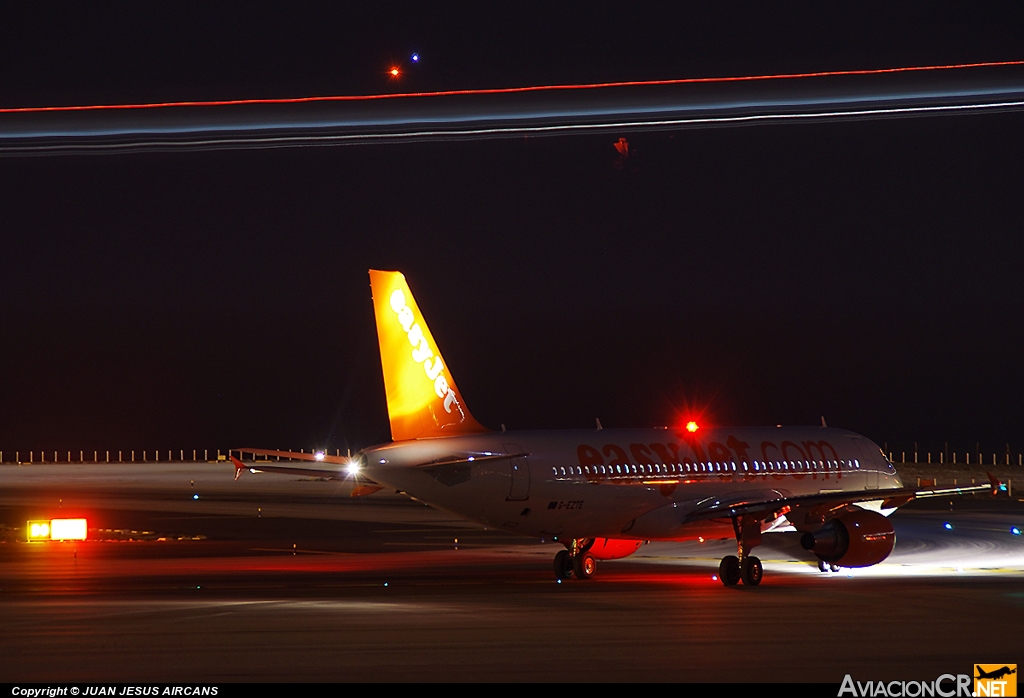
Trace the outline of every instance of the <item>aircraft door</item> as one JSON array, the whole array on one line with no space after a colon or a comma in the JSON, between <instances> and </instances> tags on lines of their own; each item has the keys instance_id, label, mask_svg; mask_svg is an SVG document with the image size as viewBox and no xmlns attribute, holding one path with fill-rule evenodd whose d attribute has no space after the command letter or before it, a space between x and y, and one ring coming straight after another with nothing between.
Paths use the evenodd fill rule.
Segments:
<instances>
[{"instance_id":1,"label":"aircraft door","mask_svg":"<svg viewBox=\"0 0 1024 698\"><path fill-rule=\"evenodd\" d=\"M529 465L527 457L521 456L510 459L510 492L507 498L509 500L524 500L529 498L530 477ZM508 454L518 454L523 452L521 448L516 444L502 444Z\"/></svg>"}]
</instances>

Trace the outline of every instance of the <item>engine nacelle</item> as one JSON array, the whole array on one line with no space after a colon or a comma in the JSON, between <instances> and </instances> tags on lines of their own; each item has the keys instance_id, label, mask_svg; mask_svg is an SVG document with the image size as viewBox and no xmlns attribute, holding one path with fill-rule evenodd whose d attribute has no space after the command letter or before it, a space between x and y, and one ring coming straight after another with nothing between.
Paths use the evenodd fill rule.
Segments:
<instances>
[{"instance_id":1,"label":"engine nacelle","mask_svg":"<svg viewBox=\"0 0 1024 698\"><path fill-rule=\"evenodd\" d=\"M892 525L886 517L878 513L866 510L859 510L844 514L830 521L818 531L803 534L800 544L823 561L845 567L865 567L877 564L885 559L893 549L895 541L895 533Z\"/></svg>"},{"instance_id":2,"label":"engine nacelle","mask_svg":"<svg viewBox=\"0 0 1024 698\"><path fill-rule=\"evenodd\" d=\"M644 541L638 540L597 538L589 549L588 552L594 556L597 560L607 560L623 558L632 554L641 547Z\"/></svg>"}]
</instances>

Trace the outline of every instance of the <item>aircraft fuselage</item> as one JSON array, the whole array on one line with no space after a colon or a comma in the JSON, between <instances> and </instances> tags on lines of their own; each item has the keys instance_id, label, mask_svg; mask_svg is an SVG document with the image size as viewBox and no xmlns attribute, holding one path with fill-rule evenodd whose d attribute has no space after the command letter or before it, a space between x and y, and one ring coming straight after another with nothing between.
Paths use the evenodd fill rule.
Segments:
<instances>
[{"instance_id":1,"label":"aircraft fuselage","mask_svg":"<svg viewBox=\"0 0 1024 698\"><path fill-rule=\"evenodd\" d=\"M863 437L841 429L809 428L722 428L701 430L698 436L665 429L498 432L395 442L363 450L365 474L371 479L404 492L415 499L490 527L532 536L570 538L689 539L701 535L733 536L730 521L687 521L688 515L707 502L769 500L834 492L882 491L902 487L898 474L876 446Z\"/></svg>"}]
</instances>

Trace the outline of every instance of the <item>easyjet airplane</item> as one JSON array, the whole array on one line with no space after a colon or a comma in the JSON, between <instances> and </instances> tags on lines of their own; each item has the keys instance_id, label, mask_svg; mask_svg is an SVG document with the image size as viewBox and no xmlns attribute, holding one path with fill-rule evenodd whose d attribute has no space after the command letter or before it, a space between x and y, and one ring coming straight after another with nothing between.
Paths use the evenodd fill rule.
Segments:
<instances>
[{"instance_id":1,"label":"easyjet airplane","mask_svg":"<svg viewBox=\"0 0 1024 698\"><path fill-rule=\"evenodd\" d=\"M766 532L802 531L802 545L824 570L875 565L885 559L893 549L896 534L885 514L915 498L996 489L999 484L949 489L920 490L904 487L892 465L877 446L858 434L826 427L701 429L691 422L685 429L614 429L495 432L474 420L401 272L369 271L393 443L369 447L350 457L246 448L240 453L283 459L244 463L232 455L237 477L244 470L315 474L333 479L356 478L355 497L390 487L417 500L491 528L558 541L566 547L553 558L556 577L586 579L594 575L598 561L630 556L646 541L735 538L738 552L721 560L719 577L724 585L758 585L763 577L762 563L751 553Z\"/></svg>"}]
</instances>

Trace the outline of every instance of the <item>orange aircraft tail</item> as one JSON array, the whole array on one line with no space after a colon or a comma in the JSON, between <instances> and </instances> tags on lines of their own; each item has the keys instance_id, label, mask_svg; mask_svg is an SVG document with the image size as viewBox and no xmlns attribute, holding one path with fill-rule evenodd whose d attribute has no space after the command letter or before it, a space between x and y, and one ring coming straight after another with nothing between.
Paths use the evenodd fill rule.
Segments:
<instances>
[{"instance_id":1,"label":"orange aircraft tail","mask_svg":"<svg viewBox=\"0 0 1024 698\"><path fill-rule=\"evenodd\" d=\"M370 270L370 279L392 437L394 441L480 433L488 431L471 416L460 395L447 365L444 361L415 301L403 274L399 272Z\"/></svg>"}]
</instances>

